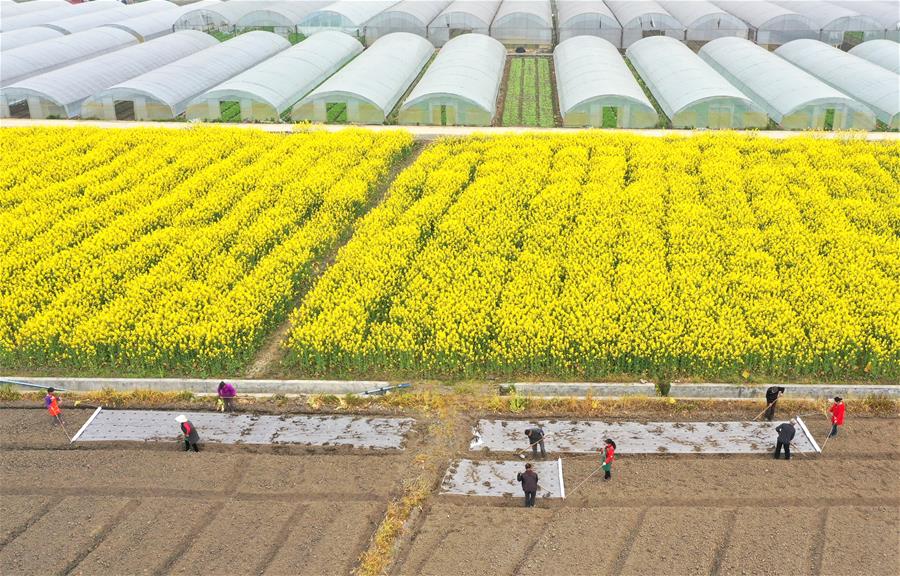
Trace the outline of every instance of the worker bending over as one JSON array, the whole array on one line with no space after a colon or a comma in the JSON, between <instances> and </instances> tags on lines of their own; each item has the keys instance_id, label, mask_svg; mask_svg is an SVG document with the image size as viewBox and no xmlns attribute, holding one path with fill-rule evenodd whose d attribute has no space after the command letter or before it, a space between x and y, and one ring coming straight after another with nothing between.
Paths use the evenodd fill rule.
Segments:
<instances>
[{"instance_id":1,"label":"worker bending over","mask_svg":"<svg viewBox=\"0 0 900 576\"><path fill-rule=\"evenodd\" d=\"M784 449L785 457L786 461L791 459L790 448L790 444L795 435L795 425L796 421L792 419L790 422L786 422L781 424L775 429L778 435L776 447L774 455L774 459L779 459L782 449Z\"/></svg>"},{"instance_id":2,"label":"worker bending over","mask_svg":"<svg viewBox=\"0 0 900 576\"><path fill-rule=\"evenodd\" d=\"M175 419L180 425L184 442L184 450L187 451L193 449L194 452L199 452L199 435L195 426L188 420L186 416L182 414L177 416Z\"/></svg>"},{"instance_id":3,"label":"worker bending over","mask_svg":"<svg viewBox=\"0 0 900 576\"><path fill-rule=\"evenodd\" d=\"M536 459L538 455L538 444L540 447L540 454L541 458L545 458L546 456L544 441L545 433L538 425L530 428L526 429L525 434L527 437L533 451L533 455Z\"/></svg>"},{"instance_id":4,"label":"worker bending over","mask_svg":"<svg viewBox=\"0 0 900 576\"><path fill-rule=\"evenodd\" d=\"M765 411L764 416L767 420L771 422L775 415L777 402L779 398L785 391L785 387L771 386L766 390L766 397L767 407Z\"/></svg>"}]
</instances>

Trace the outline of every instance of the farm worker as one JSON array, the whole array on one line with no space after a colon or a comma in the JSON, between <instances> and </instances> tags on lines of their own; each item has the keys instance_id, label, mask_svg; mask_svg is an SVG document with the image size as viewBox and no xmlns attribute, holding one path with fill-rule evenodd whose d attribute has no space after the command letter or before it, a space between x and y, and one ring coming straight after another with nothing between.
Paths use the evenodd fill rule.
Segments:
<instances>
[{"instance_id":1,"label":"farm worker","mask_svg":"<svg viewBox=\"0 0 900 576\"><path fill-rule=\"evenodd\" d=\"M198 441L199 443L199 435L195 426L188 420L186 416L182 414L177 416L175 419L180 425L184 441L185 451L192 449L196 452L199 452Z\"/></svg>"},{"instance_id":2,"label":"farm worker","mask_svg":"<svg viewBox=\"0 0 900 576\"><path fill-rule=\"evenodd\" d=\"M603 453L603 463L601 467L604 471L604 480L611 480L611 467L614 457L616 446L615 442L612 439L606 438Z\"/></svg>"},{"instance_id":3,"label":"farm worker","mask_svg":"<svg viewBox=\"0 0 900 576\"><path fill-rule=\"evenodd\" d=\"M525 471L517 474L517 479L522 485L525 496L525 507L534 507L538 485L538 475L532 468L532 463L525 463Z\"/></svg>"},{"instance_id":4,"label":"farm worker","mask_svg":"<svg viewBox=\"0 0 900 576\"><path fill-rule=\"evenodd\" d=\"M768 388L765 395L766 397L767 407L764 415L767 420L771 422L775 416L776 406L778 399L785 391L784 387L773 386Z\"/></svg>"},{"instance_id":5,"label":"farm worker","mask_svg":"<svg viewBox=\"0 0 900 576\"><path fill-rule=\"evenodd\" d=\"M232 384L221 381L218 386L218 397L222 404L222 411L226 411L230 412L234 411L234 399L236 395L236 390Z\"/></svg>"},{"instance_id":6,"label":"farm worker","mask_svg":"<svg viewBox=\"0 0 900 576\"><path fill-rule=\"evenodd\" d=\"M64 425L65 423L62 416L61 410L59 406L59 400L58 396L54 395L55 389L52 387L48 387L46 395L44 399L44 405L53 420L53 425L61 424L59 425Z\"/></svg>"},{"instance_id":7,"label":"farm worker","mask_svg":"<svg viewBox=\"0 0 900 576\"><path fill-rule=\"evenodd\" d=\"M834 404L829 409L831 416L832 429L829 437L837 436L838 432L838 426L844 425L845 405L841 397L834 397Z\"/></svg>"},{"instance_id":8,"label":"farm worker","mask_svg":"<svg viewBox=\"0 0 900 576\"><path fill-rule=\"evenodd\" d=\"M528 439L533 451L533 455L536 459L538 455L538 444L540 447L540 451L542 459L546 457L544 442L544 431L538 425L530 428L526 429L525 434Z\"/></svg>"},{"instance_id":9,"label":"farm worker","mask_svg":"<svg viewBox=\"0 0 900 576\"><path fill-rule=\"evenodd\" d=\"M795 427L796 421L792 419L790 422L786 422L781 424L775 429L778 435L774 459L779 459L783 447L785 456L786 461L791 459L790 450L790 444L795 435Z\"/></svg>"}]
</instances>

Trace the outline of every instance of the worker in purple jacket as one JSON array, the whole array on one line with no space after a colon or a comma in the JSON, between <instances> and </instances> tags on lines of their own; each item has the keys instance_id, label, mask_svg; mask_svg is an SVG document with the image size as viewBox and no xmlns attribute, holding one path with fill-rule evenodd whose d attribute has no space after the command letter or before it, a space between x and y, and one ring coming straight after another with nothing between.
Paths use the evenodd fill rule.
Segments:
<instances>
[{"instance_id":1,"label":"worker in purple jacket","mask_svg":"<svg viewBox=\"0 0 900 576\"><path fill-rule=\"evenodd\" d=\"M218 394L223 406L223 411L231 412L234 411L234 399L236 396L236 390L232 384L221 381L218 386Z\"/></svg>"},{"instance_id":2,"label":"worker in purple jacket","mask_svg":"<svg viewBox=\"0 0 900 576\"><path fill-rule=\"evenodd\" d=\"M532 463L526 463L524 472L518 472L517 479L522 485L525 496L525 507L535 507L536 494L538 487L538 475L532 468Z\"/></svg>"}]
</instances>

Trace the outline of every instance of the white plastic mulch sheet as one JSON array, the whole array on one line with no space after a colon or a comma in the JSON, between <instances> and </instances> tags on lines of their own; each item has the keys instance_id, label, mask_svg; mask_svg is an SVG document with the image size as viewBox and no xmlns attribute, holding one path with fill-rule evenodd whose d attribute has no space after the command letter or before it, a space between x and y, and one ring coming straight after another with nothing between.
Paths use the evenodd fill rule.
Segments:
<instances>
[{"instance_id":1,"label":"white plastic mulch sheet","mask_svg":"<svg viewBox=\"0 0 900 576\"><path fill-rule=\"evenodd\" d=\"M521 485L517 480L517 474L525 470L525 460L505 461L477 461L462 459L451 464L442 481L441 494L485 496L524 496ZM539 482L538 498L565 498L565 490L562 477L562 465L560 460L531 462L538 476Z\"/></svg>"},{"instance_id":2,"label":"white plastic mulch sheet","mask_svg":"<svg viewBox=\"0 0 900 576\"><path fill-rule=\"evenodd\" d=\"M413 424L414 419L337 415L263 416L201 412L185 412L186 417L195 425L202 441L229 444L295 444L317 446L346 446L371 449L401 449L405 436ZM98 412L78 434L76 441L173 441L180 433L180 426L175 420L176 412L117 410L104 410Z\"/></svg>"}]
</instances>

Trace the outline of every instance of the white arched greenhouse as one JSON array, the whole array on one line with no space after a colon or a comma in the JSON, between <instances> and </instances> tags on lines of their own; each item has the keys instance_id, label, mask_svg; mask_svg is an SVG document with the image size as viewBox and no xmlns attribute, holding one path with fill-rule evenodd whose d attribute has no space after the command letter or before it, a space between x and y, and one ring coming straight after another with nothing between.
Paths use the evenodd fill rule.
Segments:
<instances>
[{"instance_id":1,"label":"white arched greenhouse","mask_svg":"<svg viewBox=\"0 0 900 576\"><path fill-rule=\"evenodd\" d=\"M130 33L112 28L101 27L24 46L3 52L0 70L0 87L4 87L22 79L48 72L52 70L123 48L137 43L137 39Z\"/></svg>"},{"instance_id":2,"label":"white arched greenhouse","mask_svg":"<svg viewBox=\"0 0 900 576\"><path fill-rule=\"evenodd\" d=\"M218 43L209 35L196 31L183 31L145 43L140 44L23 80L3 89L3 95L8 102L26 101L30 118L45 118L49 116L70 117L92 117L98 114L83 114L82 104L86 99L107 88L185 57Z\"/></svg>"},{"instance_id":3,"label":"white arched greenhouse","mask_svg":"<svg viewBox=\"0 0 900 576\"><path fill-rule=\"evenodd\" d=\"M655 36L667 36L680 39L684 38L684 28L681 23L656 2L651 0L606 0L607 4L623 28L621 48L627 48L635 42L643 38Z\"/></svg>"},{"instance_id":4,"label":"white arched greenhouse","mask_svg":"<svg viewBox=\"0 0 900 576\"><path fill-rule=\"evenodd\" d=\"M427 38L427 26L450 4L450 0L404 0L377 15L365 24L365 35L367 44L371 44L380 37L394 32L409 32Z\"/></svg>"},{"instance_id":5,"label":"white arched greenhouse","mask_svg":"<svg viewBox=\"0 0 900 576\"><path fill-rule=\"evenodd\" d=\"M25 13L0 20L0 31L5 32L43 24L70 17L115 8L120 8L122 4L113 0L96 0L91 2L85 2L78 4L67 4L63 6L56 6L50 9Z\"/></svg>"},{"instance_id":6,"label":"white arched greenhouse","mask_svg":"<svg viewBox=\"0 0 900 576\"><path fill-rule=\"evenodd\" d=\"M865 105L873 111L878 119L892 129L900 129L900 83L898 75L877 65L816 40L800 39L787 44L777 49L776 54Z\"/></svg>"},{"instance_id":7,"label":"white arched greenhouse","mask_svg":"<svg viewBox=\"0 0 900 576\"><path fill-rule=\"evenodd\" d=\"M900 74L900 44L891 40L885 40L872 40L859 45L850 50L849 53L853 55L878 65L895 73Z\"/></svg>"},{"instance_id":8,"label":"white arched greenhouse","mask_svg":"<svg viewBox=\"0 0 900 576\"><path fill-rule=\"evenodd\" d=\"M84 104L85 109L102 118L146 120L170 120L184 112L188 103L197 96L240 73L290 47L290 43L282 37L273 33L261 31L251 31L111 87L95 95Z\"/></svg>"},{"instance_id":9,"label":"white arched greenhouse","mask_svg":"<svg viewBox=\"0 0 900 576\"><path fill-rule=\"evenodd\" d=\"M39 42L59 37L64 35L61 31L41 26L33 26L6 32L0 33L0 51L4 51Z\"/></svg>"},{"instance_id":10,"label":"white arched greenhouse","mask_svg":"<svg viewBox=\"0 0 900 576\"><path fill-rule=\"evenodd\" d=\"M702 43L723 37L734 37L747 38L749 34L749 26L739 18L725 11L708 1L704 0L691 0L687 1L679 0L660 0L659 4L679 21L685 29L685 41Z\"/></svg>"},{"instance_id":11,"label":"white arched greenhouse","mask_svg":"<svg viewBox=\"0 0 900 576\"><path fill-rule=\"evenodd\" d=\"M428 26L428 39L434 46L439 47L451 39L463 34L474 33L489 35L491 24L503 0L456 0L441 12Z\"/></svg>"},{"instance_id":12,"label":"white arched greenhouse","mask_svg":"<svg viewBox=\"0 0 900 576\"><path fill-rule=\"evenodd\" d=\"M387 35L380 38L369 48L318 87L292 108L291 116L294 121L309 120L318 122L380 124L384 121L424 68L434 52L434 48L428 41L417 35L402 32Z\"/></svg>"},{"instance_id":13,"label":"white arched greenhouse","mask_svg":"<svg viewBox=\"0 0 900 576\"><path fill-rule=\"evenodd\" d=\"M286 36L297 31L299 25L309 14L328 5L330 1L310 0L270 1L263 0L252 2L256 6L238 19L233 23L235 30L267 30Z\"/></svg>"},{"instance_id":14,"label":"white arched greenhouse","mask_svg":"<svg viewBox=\"0 0 900 576\"><path fill-rule=\"evenodd\" d=\"M245 15L259 8L260 3L246 0L232 0L225 2L215 2L211 3L201 2L185 5L186 10L179 18L174 25L174 30L198 30L208 32L215 32L230 33L234 31L235 24Z\"/></svg>"},{"instance_id":15,"label":"white arched greenhouse","mask_svg":"<svg viewBox=\"0 0 900 576\"><path fill-rule=\"evenodd\" d=\"M121 5L108 9L69 17L49 22L43 25L60 31L66 34L71 34L87 30L108 24L176 7L173 3L163 0L145 0L144 2L128 5Z\"/></svg>"},{"instance_id":16,"label":"white arched greenhouse","mask_svg":"<svg viewBox=\"0 0 900 576\"><path fill-rule=\"evenodd\" d=\"M142 43L172 33L175 22L185 11L184 7L173 6L175 7L105 25L130 32ZM202 0L200 4L205 2L213 3L217 0ZM198 4L193 4L194 8Z\"/></svg>"},{"instance_id":17,"label":"white arched greenhouse","mask_svg":"<svg viewBox=\"0 0 900 576\"><path fill-rule=\"evenodd\" d=\"M848 8L823 1L791 1L776 1L778 5L798 13L810 20L818 31L818 40L837 46L853 46L866 40L883 38L883 29L880 23L875 19ZM900 13L900 2L895 7Z\"/></svg>"},{"instance_id":18,"label":"white arched greenhouse","mask_svg":"<svg viewBox=\"0 0 900 576\"><path fill-rule=\"evenodd\" d=\"M360 38L364 37L364 24L385 10L396 4L396 0L369 0L365 1L353 0L339 0L310 13L300 24L298 28L299 32L308 35L324 30L336 30Z\"/></svg>"},{"instance_id":19,"label":"white arched greenhouse","mask_svg":"<svg viewBox=\"0 0 900 576\"><path fill-rule=\"evenodd\" d=\"M553 40L553 19L550 0L504 0L501 4L490 27L490 35L505 45L512 48L525 47L551 47Z\"/></svg>"},{"instance_id":20,"label":"white arched greenhouse","mask_svg":"<svg viewBox=\"0 0 900 576\"><path fill-rule=\"evenodd\" d=\"M733 38L722 38L709 43L700 50L700 56L735 86L766 111L769 117L786 129L855 129L872 130L875 125L875 117L869 109L771 52L745 39Z\"/></svg>"},{"instance_id":21,"label":"white arched greenhouse","mask_svg":"<svg viewBox=\"0 0 900 576\"><path fill-rule=\"evenodd\" d=\"M400 108L399 119L401 124L486 126L490 125L496 113L496 101L502 79L506 57L506 48L498 41L482 34L467 34L454 38L446 43Z\"/></svg>"},{"instance_id":22,"label":"white arched greenhouse","mask_svg":"<svg viewBox=\"0 0 900 576\"><path fill-rule=\"evenodd\" d=\"M560 43L553 52L560 114L566 127L647 128L656 126L659 121L658 114L627 66L616 47L607 40L593 36L578 36Z\"/></svg>"},{"instance_id":23,"label":"white arched greenhouse","mask_svg":"<svg viewBox=\"0 0 900 576\"><path fill-rule=\"evenodd\" d=\"M900 42L900 9L898 9L896 0L879 1L869 0L832 0L831 3L836 4L865 15L871 17L879 22L884 32L883 38Z\"/></svg>"},{"instance_id":24,"label":"white arched greenhouse","mask_svg":"<svg viewBox=\"0 0 900 576\"><path fill-rule=\"evenodd\" d=\"M763 46L778 46L799 38L815 38L819 36L814 24L807 18L793 11L782 7L772 2L761 0L728 0L714 2L717 6L739 18L748 24L750 28L749 39Z\"/></svg>"},{"instance_id":25,"label":"white arched greenhouse","mask_svg":"<svg viewBox=\"0 0 900 576\"><path fill-rule=\"evenodd\" d=\"M639 75L675 128L762 128L768 124L765 112L724 78L683 43L672 38L662 37L652 37L638 41L627 50L627 55Z\"/></svg>"},{"instance_id":26,"label":"white arched greenhouse","mask_svg":"<svg viewBox=\"0 0 900 576\"><path fill-rule=\"evenodd\" d=\"M364 47L354 38L338 31L323 31L312 36L292 47L207 91L193 100L187 107L186 115L188 119L218 120L275 121L293 105L362 51Z\"/></svg>"},{"instance_id":27,"label":"white arched greenhouse","mask_svg":"<svg viewBox=\"0 0 900 576\"><path fill-rule=\"evenodd\" d=\"M69 4L66 0L33 0L25 2L18 2L11 0L3 0L0 3L0 18L8 18L28 13L43 11Z\"/></svg>"},{"instance_id":28,"label":"white arched greenhouse","mask_svg":"<svg viewBox=\"0 0 900 576\"><path fill-rule=\"evenodd\" d=\"M622 27L611 11L602 0L560 0L556 2L558 19L558 40L562 42L576 36L587 35L596 36L607 40L617 47L621 46L622 36Z\"/></svg>"}]
</instances>

